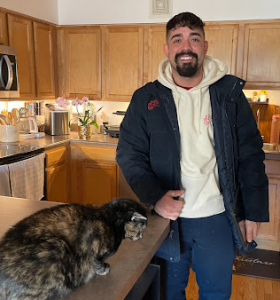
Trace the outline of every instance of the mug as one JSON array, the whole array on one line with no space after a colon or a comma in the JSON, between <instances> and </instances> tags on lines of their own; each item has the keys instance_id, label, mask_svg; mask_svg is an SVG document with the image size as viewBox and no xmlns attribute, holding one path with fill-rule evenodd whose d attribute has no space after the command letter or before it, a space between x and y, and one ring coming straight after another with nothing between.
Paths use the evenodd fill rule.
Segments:
<instances>
[{"instance_id":1,"label":"mug","mask_svg":"<svg viewBox=\"0 0 280 300\"><path fill-rule=\"evenodd\" d=\"M15 125L0 125L0 142L15 142L19 141L19 134L18 127Z\"/></svg>"}]
</instances>

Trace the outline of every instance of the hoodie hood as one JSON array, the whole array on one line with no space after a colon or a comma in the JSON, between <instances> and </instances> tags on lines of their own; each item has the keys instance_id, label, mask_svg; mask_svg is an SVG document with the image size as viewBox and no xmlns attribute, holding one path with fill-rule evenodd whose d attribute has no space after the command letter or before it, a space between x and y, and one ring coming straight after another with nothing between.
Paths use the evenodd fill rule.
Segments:
<instances>
[{"instance_id":1,"label":"hoodie hood","mask_svg":"<svg viewBox=\"0 0 280 300\"><path fill-rule=\"evenodd\" d=\"M201 134L201 124L200 124L203 102L203 98L205 103L209 97L209 85L214 83L220 79L227 73L228 69L224 63L219 60L206 55L204 60L203 67L203 77L201 82L197 86L193 87L189 90L187 90L175 84L173 78L171 65L168 59L163 60L160 64L159 69L158 81L165 86L171 89L175 102L177 110L179 109L181 100L184 99L187 101L190 99L195 100L193 113L195 114L194 121L195 122L194 126L197 134ZM180 119L179 122L180 125Z\"/></svg>"},{"instance_id":2,"label":"hoodie hood","mask_svg":"<svg viewBox=\"0 0 280 300\"><path fill-rule=\"evenodd\" d=\"M223 77L227 72L228 68L223 62L219 60L206 55L204 60L203 67L203 78L199 85L196 86L191 89L193 91L204 87L208 87ZM164 85L172 90L179 88L173 81L171 65L168 59L164 59L166 60L162 60L159 66L159 70L158 81Z\"/></svg>"}]
</instances>

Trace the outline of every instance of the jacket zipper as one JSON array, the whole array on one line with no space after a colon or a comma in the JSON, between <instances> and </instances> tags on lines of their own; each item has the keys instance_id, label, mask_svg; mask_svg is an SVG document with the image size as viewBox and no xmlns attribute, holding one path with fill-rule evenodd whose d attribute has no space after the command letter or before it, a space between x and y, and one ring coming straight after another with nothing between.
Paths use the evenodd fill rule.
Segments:
<instances>
[{"instance_id":1,"label":"jacket zipper","mask_svg":"<svg viewBox=\"0 0 280 300\"><path fill-rule=\"evenodd\" d=\"M232 147L233 163L233 171L234 169L233 176L235 189L235 191L237 187L236 184L236 178L235 173L236 175L235 160L233 145L234 143L232 133L230 130L230 134L232 142ZM230 124L230 123L226 107L226 105L228 101L226 101L225 104L225 113L229 126ZM237 84L237 83L236 81L230 93L231 96L233 92L234 91ZM234 127L235 129L235 124L233 125Z\"/></svg>"}]
</instances>

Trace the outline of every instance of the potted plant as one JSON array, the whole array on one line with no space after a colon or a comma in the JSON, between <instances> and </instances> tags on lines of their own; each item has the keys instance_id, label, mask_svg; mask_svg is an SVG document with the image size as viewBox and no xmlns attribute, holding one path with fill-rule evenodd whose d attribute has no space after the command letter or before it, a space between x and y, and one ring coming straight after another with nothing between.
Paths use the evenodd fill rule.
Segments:
<instances>
[{"instance_id":1,"label":"potted plant","mask_svg":"<svg viewBox=\"0 0 280 300\"><path fill-rule=\"evenodd\" d=\"M72 122L77 119L78 123L78 133L79 139L89 140L91 135L91 126L95 126L98 130L99 126L96 120L96 113L100 111L103 107L101 107L96 111L94 111L94 104L93 104L89 102L89 98L84 96L81 100L76 97L72 102L72 106L76 107L76 109L78 116L76 119L70 121L69 123L69 127L71 126L71 122ZM56 103L61 107L65 107L69 105L70 105L69 99L68 101L64 96L56 98ZM83 108L84 113L80 114L78 106L84 106Z\"/></svg>"}]
</instances>

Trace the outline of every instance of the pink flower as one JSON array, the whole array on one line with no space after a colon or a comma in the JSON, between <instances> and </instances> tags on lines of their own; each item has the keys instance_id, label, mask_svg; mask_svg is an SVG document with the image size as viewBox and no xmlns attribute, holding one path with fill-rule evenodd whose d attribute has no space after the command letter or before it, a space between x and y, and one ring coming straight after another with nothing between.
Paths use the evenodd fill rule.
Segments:
<instances>
[{"instance_id":1,"label":"pink flower","mask_svg":"<svg viewBox=\"0 0 280 300\"><path fill-rule=\"evenodd\" d=\"M74 106L78 106L80 104L79 101L80 101L77 96L72 102L73 107Z\"/></svg>"},{"instance_id":2,"label":"pink flower","mask_svg":"<svg viewBox=\"0 0 280 300\"><path fill-rule=\"evenodd\" d=\"M65 97L65 95L61 96L63 97L59 97L54 101L59 105L57 106L63 107L68 106L70 103L69 102Z\"/></svg>"},{"instance_id":3,"label":"pink flower","mask_svg":"<svg viewBox=\"0 0 280 300\"><path fill-rule=\"evenodd\" d=\"M89 100L89 98L84 96L83 97L82 99L83 103L87 103Z\"/></svg>"}]
</instances>

